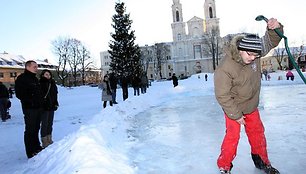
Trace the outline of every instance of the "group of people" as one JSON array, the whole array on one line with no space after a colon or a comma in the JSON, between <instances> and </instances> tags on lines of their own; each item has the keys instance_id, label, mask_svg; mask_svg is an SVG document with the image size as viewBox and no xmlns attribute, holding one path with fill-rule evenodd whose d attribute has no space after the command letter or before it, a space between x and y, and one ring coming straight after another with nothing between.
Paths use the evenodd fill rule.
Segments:
<instances>
[{"instance_id":1,"label":"group of people","mask_svg":"<svg viewBox=\"0 0 306 174\"><path fill-rule=\"evenodd\" d=\"M40 152L44 148L48 146L53 143L52 136L52 131L54 115L54 111L56 111L59 105L57 97L58 93L57 87L50 71L46 69L42 70L39 80L36 76L38 72L38 66L36 62L32 60L25 62L25 68L24 73L20 74L17 78L15 82L15 91L16 97L20 100L24 117L25 124L24 139L25 148L27 157L31 158ZM39 133L40 131L42 145L41 145L39 137Z\"/></svg>"},{"instance_id":2,"label":"group of people","mask_svg":"<svg viewBox=\"0 0 306 174\"><path fill-rule=\"evenodd\" d=\"M107 107L107 102L109 102L110 106L113 106L113 104L119 104L116 100L116 94L117 86L119 81L114 72L109 74L106 74L103 78L102 82L99 86L100 89L102 89L102 97L101 97L103 104L103 108ZM136 75L131 79L131 83L134 90L134 96L139 95L140 95L140 89L142 94L146 93L148 85L148 80L146 75L144 75L140 77ZM121 86L123 93L123 100L126 100L128 97L128 78L121 78L120 80Z\"/></svg>"},{"instance_id":3,"label":"group of people","mask_svg":"<svg viewBox=\"0 0 306 174\"><path fill-rule=\"evenodd\" d=\"M145 73L144 72L141 76L137 75L133 76L132 79L132 85L134 92L134 96L139 96L140 94L140 90L142 95L143 94L147 92L146 91L148 87L148 79Z\"/></svg>"},{"instance_id":4,"label":"group of people","mask_svg":"<svg viewBox=\"0 0 306 174\"><path fill-rule=\"evenodd\" d=\"M8 119L10 119L10 116L8 111L9 107L10 109L11 103L9 99L10 95L9 91L5 85L1 82L0 83L0 111L2 122L4 122Z\"/></svg>"}]
</instances>

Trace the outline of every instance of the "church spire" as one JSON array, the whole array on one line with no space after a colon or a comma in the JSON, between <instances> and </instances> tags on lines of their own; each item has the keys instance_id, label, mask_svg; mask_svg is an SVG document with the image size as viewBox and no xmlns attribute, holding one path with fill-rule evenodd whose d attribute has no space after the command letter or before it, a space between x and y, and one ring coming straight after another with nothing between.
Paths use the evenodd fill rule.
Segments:
<instances>
[{"instance_id":1,"label":"church spire","mask_svg":"<svg viewBox=\"0 0 306 174\"><path fill-rule=\"evenodd\" d=\"M172 11L173 19L173 23L171 25L172 29L173 41L180 41L185 39L186 37L185 22L183 21L182 6L179 0L173 0Z\"/></svg>"},{"instance_id":2,"label":"church spire","mask_svg":"<svg viewBox=\"0 0 306 174\"><path fill-rule=\"evenodd\" d=\"M219 18L217 18L216 11L216 7L215 0L205 0L204 7L205 20L206 26L206 32L217 31L219 34Z\"/></svg>"},{"instance_id":3,"label":"church spire","mask_svg":"<svg viewBox=\"0 0 306 174\"><path fill-rule=\"evenodd\" d=\"M183 22L182 6L179 0L173 0L172 10L173 18L173 22Z\"/></svg>"}]
</instances>

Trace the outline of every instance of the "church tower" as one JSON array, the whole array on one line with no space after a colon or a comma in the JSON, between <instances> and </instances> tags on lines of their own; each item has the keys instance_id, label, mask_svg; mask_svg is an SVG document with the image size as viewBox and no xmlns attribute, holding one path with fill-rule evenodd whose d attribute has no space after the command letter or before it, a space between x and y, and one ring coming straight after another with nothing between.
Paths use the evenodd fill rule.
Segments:
<instances>
[{"instance_id":1,"label":"church tower","mask_svg":"<svg viewBox=\"0 0 306 174\"><path fill-rule=\"evenodd\" d=\"M186 37L185 22L183 20L182 6L180 2L180 0L173 0L172 11L173 19L173 23L171 25L172 29L173 39L174 42L184 40Z\"/></svg>"},{"instance_id":2,"label":"church tower","mask_svg":"<svg viewBox=\"0 0 306 174\"><path fill-rule=\"evenodd\" d=\"M219 18L217 18L216 13L216 9L215 0L205 0L204 7L204 11L206 27L206 32L212 32L210 31L215 30L219 33L220 33L219 26Z\"/></svg>"}]
</instances>

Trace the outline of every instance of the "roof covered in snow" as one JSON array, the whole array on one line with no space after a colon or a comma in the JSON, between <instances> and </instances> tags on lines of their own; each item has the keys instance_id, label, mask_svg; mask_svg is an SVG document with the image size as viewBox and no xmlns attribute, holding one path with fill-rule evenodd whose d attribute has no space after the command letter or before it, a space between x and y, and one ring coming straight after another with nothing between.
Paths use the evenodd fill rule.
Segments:
<instances>
[{"instance_id":1,"label":"roof covered in snow","mask_svg":"<svg viewBox=\"0 0 306 174\"><path fill-rule=\"evenodd\" d=\"M20 68L24 68L24 65L26 61L29 61L22 56L23 55L17 55L11 54L4 52L5 53L0 53L0 67ZM48 68L56 67L57 65L50 63L46 60L35 60L39 66L40 67L50 67Z\"/></svg>"}]
</instances>

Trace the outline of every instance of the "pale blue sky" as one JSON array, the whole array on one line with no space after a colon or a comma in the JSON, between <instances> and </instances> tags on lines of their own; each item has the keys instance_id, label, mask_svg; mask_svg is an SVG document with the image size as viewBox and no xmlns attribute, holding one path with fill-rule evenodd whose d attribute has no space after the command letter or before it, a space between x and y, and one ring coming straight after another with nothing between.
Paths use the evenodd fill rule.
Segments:
<instances>
[{"instance_id":1,"label":"pale blue sky","mask_svg":"<svg viewBox=\"0 0 306 174\"><path fill-rule=\"evenodd\" d=\"M80 40L88 47L91 52L93 57L98 61L100 51L104 51L108 49L108 43L111 38L109 33L113 31L111 25L111 18L114 13L114 5L117 0L1 0L0 22L0 52L6 51L12 54L22 55L27 59L38 59L47 58L55 62L56 59L51 51L51 41L60 36L69 36ZM216 0L217 17L220 18L221 35L223 36L229 33L246 32L253 32L262 34L265 28L265 22L257 22L254 20L257 15L262 14L269 18L274 17L284 24L285 28L285 35L288 37L290 45L300 45L306 41L306 24L305 20L306 14L306 0ZM120 0L126 3L127 12L131 14L131 18L133 21L132 27L135 31L136 37L136 42L141 46L158 42L167 42L172 41L171 25L172 19L171 7L173 0ZM204 18L204 12L203 10L204 0L180 0L183 6L183 17L186 22L194 16Z\"/></svg>"}]
</instances>

